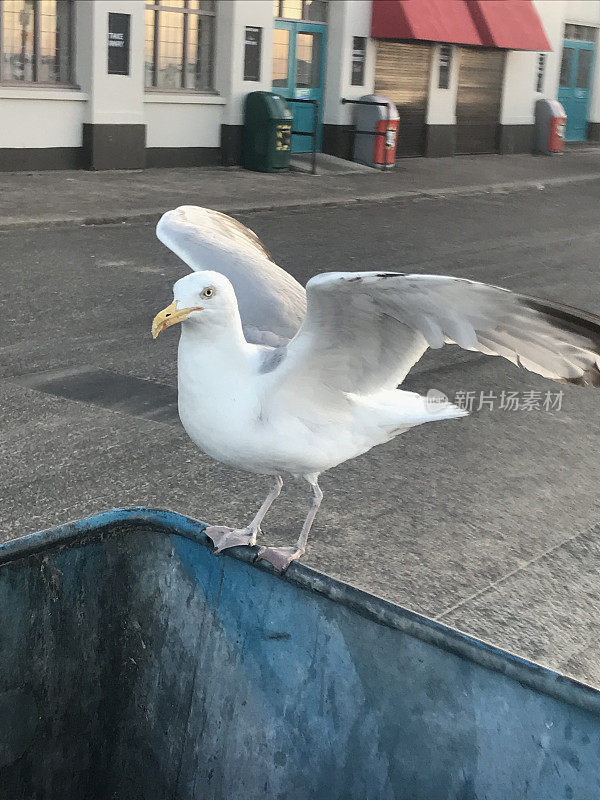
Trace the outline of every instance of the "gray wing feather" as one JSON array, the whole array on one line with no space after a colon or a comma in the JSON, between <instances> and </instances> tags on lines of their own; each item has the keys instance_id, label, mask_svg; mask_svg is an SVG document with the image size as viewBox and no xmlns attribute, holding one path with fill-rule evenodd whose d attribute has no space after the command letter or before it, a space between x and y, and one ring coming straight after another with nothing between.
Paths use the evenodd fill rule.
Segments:
<instances>
[{"instance_id":1,"label":"gray wing feather","mask_svg":"<svg viewBox=\"0 0 600 800\"><path fill-rule=\"evenodd\" d=\"M195 206L183 206L164 213L155 229L159 240L173 251L193 270L211 269L226 275L235 289L246 340L252 343L274 346L285 344L295 335L301 324L306 310L306 293L304 288L288 273L275 264L257 236L240 222L220 212Z\"/></svg>"},{"instance_id":2,"label":"gray wing feather","mask_svg":"<svg viewBox=\"0 0 600 800\"><path fill-rule=\"evenodd\" d=\"M501 288L464 279L442 276L365 272L361 273L325 273L312 278L307 285L308 310L302 328L287 347L287 356L280 368L281 376L302 381L305 386L314 382L344 391L366 393L397 386L428 347L439 348L446 342L456 343L463 348L503 357L517 365L556 381L582 385L600 386L600 317L574 308L517 294Z\"/></svg>"}]
</instances>

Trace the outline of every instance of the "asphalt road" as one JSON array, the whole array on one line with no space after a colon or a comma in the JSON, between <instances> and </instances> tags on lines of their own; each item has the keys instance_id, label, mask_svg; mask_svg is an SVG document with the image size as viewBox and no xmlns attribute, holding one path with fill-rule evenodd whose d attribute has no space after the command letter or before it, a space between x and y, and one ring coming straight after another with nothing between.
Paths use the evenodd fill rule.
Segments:
<instances>
[{"instance_id":1,"label":"asphalt road","mask_svg":"<svg viewBox=\"0 0 600 800\"><path fill-rule=\"evenodd\" d=\"M303 561L346 581L600 686L600 603L599 392L552 384L502 361L448 347L426 355L407 379L408 388L424 392L433 387L452 396L473 392L474 412L468 419L425 425L322 477L325 498ZM179 426L174 411L177 331L169 331L153 343L148 332L153 314L170 302L172 284L186 268L155 239L152 225L125 225L25 230L0 233L4 296L2 316L0 465L3 538L10 538L114 506L140 504L170 508L218 524L243 524L263 499L268 482L218 465L197 451ZM394 269L461 275L596 311L600 308L600 181L555 189L249 214L241 219L259 234L276 259L302 281L322 270ZM286 544L294 542L308 503L307 486L290 481L265 523L264 542ZM519 401L563 390L560 409L508 410L501 408L501 392L517 392ZM488 399L477 411L481 391Z\"/></svg>"}]
</instances>

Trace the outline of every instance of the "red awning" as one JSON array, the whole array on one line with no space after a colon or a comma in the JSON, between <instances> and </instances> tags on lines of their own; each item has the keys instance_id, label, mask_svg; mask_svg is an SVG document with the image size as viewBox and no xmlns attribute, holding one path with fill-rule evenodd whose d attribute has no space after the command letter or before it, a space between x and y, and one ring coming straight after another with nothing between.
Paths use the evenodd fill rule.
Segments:
<instances>
[{"instance_id":1,"label":"red awning","mask_svg":"<svg viewBox=\"0 0 600 800\"><path fill-rule=\"evenodd\" d=\"M520 50L552 50L532 0L372 0L372 37L383 39L409 39Z\"/></svg>"},{"instance_id":2,"label":"red awning","mask_svg":"<svg viewBox=\"0 0 600 800\"><path fill-rule=\"evenodd\" d=\"M482 41L485 46L507 49L523 50L548 51L552 49L546 36L542 23L532 0L467 0L467 4L481 36Z\"/></svg>"},{"instance_id":3,"label":"red awning","mask_svg":"<svg viewBox=\"0 0 600 800\"><path fill-rule=\"evenodd\" d=\"M482 42L474 21L464 0L373 0L372 9L372 34L373 38L392 39L411 39L460 44L481 45Z\"/></svg>"}]
</instances>

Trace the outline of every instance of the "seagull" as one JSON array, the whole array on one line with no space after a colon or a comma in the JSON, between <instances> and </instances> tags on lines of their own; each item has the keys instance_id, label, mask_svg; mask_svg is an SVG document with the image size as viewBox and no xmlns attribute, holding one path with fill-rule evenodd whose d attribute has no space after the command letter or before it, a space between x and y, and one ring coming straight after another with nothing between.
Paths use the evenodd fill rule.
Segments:
<instances>
[{"instance_id":1,"label":"seagull","mask_svg":"<svg viewBox=\"0 0 600 800\"><path fill-rule=\"evenodd\" d=\"M181 326L178 356L178 408L182 425L193 442L211 457L227 465L272 478L271 489L257 513L245 528L210 526L206 530L218 554L231 546L255 546L265 515L282 490L282 474L305 478L311 489L311 504L295 546L261 547L256 555L281 572L305 553L309 533L323 497L318 482L320 474L424 423L461 418L468 412L448 402L431 404L426 397L397 388L426 350L450 343L471 351L503 357L515 364L549 379L569 384L600 386L600 316L464 278L382 271L332 272L315 275L304 287L275 263L256 235L238 221L215 210L183 205L164 214L157 225L157 237L195 271L174 283L173 302L153 318L152 337L179 322Z\"/></svg>"}]
</instances>

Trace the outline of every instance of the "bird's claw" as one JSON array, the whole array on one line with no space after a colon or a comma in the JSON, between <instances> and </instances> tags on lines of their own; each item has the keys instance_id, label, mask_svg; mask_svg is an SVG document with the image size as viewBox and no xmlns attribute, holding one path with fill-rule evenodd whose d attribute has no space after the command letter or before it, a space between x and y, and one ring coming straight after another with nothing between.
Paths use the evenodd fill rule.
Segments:
<instances>
[{"instance_id":1,"label":"bird's claw","mask_svg":"<svg viewBox=\"0 0 600 800\"><path fill-rule=\"evenodd\" d=\"M212 541L214 545L213 554L218 554L226 549L237 546L252 546L256 543L256 539L258 531L247 529L235 529L224 526L210 526L203 531Z\"/></svg>"},{"instance_id":2,"label":"bird's claw","mask_svg":"<svg viewBox=\"0 0 600 800\"><path fill-rule=\"evenodd\" d=\"M256 561L263 560L267 560L277 571L285 572L291 563L301 557L305 551L297 547L265 547L261 547L257 556Z\"/></svg>"}]
</instances>

